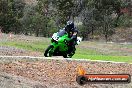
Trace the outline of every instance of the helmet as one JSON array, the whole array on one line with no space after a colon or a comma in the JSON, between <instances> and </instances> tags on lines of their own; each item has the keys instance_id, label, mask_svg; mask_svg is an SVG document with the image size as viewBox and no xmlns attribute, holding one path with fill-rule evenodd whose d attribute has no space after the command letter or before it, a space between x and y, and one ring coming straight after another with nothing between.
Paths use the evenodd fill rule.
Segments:
<instances>
[{"instance_id":1,"label":"helmet","mask_svg":"<svg viewBox=\"0 0 132 88\"><path fill-rule=\"evenodd\" d=\"M73 31L74 29L74 23L72 21L68 21L66 25L66 31L69 32Z\"/></svg>"}]
</instances>

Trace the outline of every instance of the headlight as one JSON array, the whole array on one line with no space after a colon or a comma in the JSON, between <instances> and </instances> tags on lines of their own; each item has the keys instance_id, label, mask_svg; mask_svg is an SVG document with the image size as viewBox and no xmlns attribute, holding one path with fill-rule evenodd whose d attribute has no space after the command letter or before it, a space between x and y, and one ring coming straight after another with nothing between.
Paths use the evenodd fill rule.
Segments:
<instances>
[{"instance_id":1,"label":"headlight","mask_svg":"<svg viewBox=\"0 0 132 88\"><path fill-rule=\"evenodd\" d=\"M58 41L59 40L59 36L57 36L57 33L54 33L52 37L53 40Z\"/></svg>"}]
</instances>

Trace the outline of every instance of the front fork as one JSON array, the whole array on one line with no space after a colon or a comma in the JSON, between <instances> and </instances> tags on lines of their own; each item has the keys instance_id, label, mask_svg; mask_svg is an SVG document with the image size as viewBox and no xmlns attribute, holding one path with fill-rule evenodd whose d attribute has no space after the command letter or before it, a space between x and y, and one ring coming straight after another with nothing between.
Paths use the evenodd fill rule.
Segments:
<instances>
[{"instance_id":1,"label":"front fork","mask_svg":"<svg viewBox=\"0 0 132 88\"><path fill-rule=\"evenodd\" d=\"M58 46L59 45L55 43L57 42L52 42L51 45L55 48L52 49L52 53L54 53L54 52Z\"/></svg>"}]
</instances>

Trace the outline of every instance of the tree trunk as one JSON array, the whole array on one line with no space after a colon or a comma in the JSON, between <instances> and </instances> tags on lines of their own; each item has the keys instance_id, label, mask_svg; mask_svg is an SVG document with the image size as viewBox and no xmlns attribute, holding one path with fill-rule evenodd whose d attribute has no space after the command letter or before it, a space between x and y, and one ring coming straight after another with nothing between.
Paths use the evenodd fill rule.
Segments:
<instances>
[{"instance_id":1,"label":"tree trunk","mask_svg":"<svg viewBox=\"0 0 132 88\"><path fill-rule=\"evenodd\" d=\"M39 30L36 30L35 35L37 38L39 35Z\"/></svg>"},{"instance_id":2,"label":"tree trunk","mask_svg":"<svg viewBox=\"0 0 132 88\"><path fill-rule=\"evenodd\" d=\"M105 36L106 44L108 41L108 36L106 32Z\"/></svg>"},{"instance_id":3,"label":"tree trunk","mask_svg":"<svg viewBox=\"0 0 132 88\"><path fill-rule=\"evenodd\" d=\"M105 38L106 44L108 41L108 28L109 30L108 25L109 24L105 23L105 28L104 26L105 30Z\"/></svg>"}]
</instances>

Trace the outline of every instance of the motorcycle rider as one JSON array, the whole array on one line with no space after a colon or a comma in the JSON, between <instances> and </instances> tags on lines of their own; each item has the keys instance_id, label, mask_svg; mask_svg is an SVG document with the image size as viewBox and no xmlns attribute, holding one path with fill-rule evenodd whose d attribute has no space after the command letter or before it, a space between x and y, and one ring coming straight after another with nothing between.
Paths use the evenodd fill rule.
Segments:
<instances>
[{"instance_id":1,"label":"motorcycle rider","mask_svg":"<svg viewBox=\"0 0 132 88\"><path fill-rule=\"evenodd\" d=\"M67 21L67 23L65 27L61 30L59 31L62 33L59 33L63 35L67 33L69 38L71 38L71 42L70 40L69 45L70 46L68 52L70 54L75 52L76 48L75 47L77 39L78 30L77 29L72 21Z\"/></svg>"}]
</instances>

